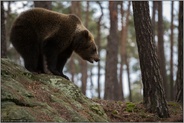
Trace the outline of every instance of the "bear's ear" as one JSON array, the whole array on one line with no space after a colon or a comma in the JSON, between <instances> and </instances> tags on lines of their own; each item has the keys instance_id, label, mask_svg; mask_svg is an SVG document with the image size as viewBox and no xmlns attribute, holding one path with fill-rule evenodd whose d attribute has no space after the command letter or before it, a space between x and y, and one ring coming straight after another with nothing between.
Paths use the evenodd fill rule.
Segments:
<instances>
[{"instance_id":1,"label":"bear's ear","mask_svg":"<svg viewBox=\"0 0 184 123\"><path fill-rule=\"evenodd\" d=\"M82 34L87 40L89 37L89 32L86 30L85 29L82 33Z\"/></svg>"}]
</instances>

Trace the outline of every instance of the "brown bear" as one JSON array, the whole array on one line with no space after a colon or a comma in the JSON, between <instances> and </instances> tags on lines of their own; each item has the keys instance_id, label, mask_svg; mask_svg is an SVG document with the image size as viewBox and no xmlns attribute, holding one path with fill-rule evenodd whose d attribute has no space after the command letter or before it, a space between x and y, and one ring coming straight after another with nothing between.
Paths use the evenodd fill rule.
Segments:
<instances>
[{"instance_id":1,"label":"brown bear","mask_svg":"<svg viewBox=\"0 0 184 123\"><path fill-rule=\"evenodd\" d=\"M89 61L89 62L93 63L93 61L99 61L99 58L97 54L97 48L93 36L88 29L85 28L78 17L72 14L63 14L45 9L41 8L35 8L26 11L22 13L17 17L12 26L10 36L10 40L15 48L20 54L23 57L25 66L26 69L32 72L45 73L44 68L45 70L44 60L46 61L47 65L49 71L55 75L59 75L68 79L68 77L63 74L63 68L68 59L71 55L73 51L75 52L85 60Z\"/></svg>"}]
</instances>

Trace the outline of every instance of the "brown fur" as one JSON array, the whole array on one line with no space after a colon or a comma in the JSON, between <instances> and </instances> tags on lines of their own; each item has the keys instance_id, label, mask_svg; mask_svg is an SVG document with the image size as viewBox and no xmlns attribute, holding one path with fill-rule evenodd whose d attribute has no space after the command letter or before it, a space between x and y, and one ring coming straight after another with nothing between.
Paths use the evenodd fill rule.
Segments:
<instances>
[{"instance_id":1,"label":"brown fur","mask_svg":"<svg viewBox=\"0 0 184 123\"><path fill-rule=\"evenodd\" d=\"M44 58L45 56L48 68L53 74L62 76L68 79L68 77L63 74L63 68L67 60L71 55L74 50L79 55L85 60L91 62L99 60L97 53L97 49L92 35L83 25L78 17L74 15L70 14L68 15L59 13L41 8L36 8L24 12L20 14L15 21L12 27L10 36L10 40L16 49L21 55L23 57L26 69L32 72L44 73Z\"/></svg>"}]
</instances>

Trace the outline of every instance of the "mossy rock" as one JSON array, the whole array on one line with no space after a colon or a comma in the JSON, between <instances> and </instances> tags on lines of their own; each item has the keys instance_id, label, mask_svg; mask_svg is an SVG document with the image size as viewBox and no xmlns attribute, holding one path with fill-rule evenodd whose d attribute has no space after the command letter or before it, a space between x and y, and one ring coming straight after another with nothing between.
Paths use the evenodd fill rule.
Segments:
<instances>
[{"instance_id":1,"label":"mossy rock","mask_svg":"<svg viewBox=\"0 0 184 123\"><path fill-rule=\"evenodd\" d=\"M7 59L1 59L1 91L2 89L1 98L1 102L2 100L1 107L1 120L8 122L14 121L19 122L24 122L28 121L33 122L68 122L66 121L73 122L98 122L98 121L107 123L108 119L106 114L101 106L85 96L75 84L61 77L52 75L44 74L35 74L31 73L24 68L14 63Z\"/></svg>"}]
</instances>

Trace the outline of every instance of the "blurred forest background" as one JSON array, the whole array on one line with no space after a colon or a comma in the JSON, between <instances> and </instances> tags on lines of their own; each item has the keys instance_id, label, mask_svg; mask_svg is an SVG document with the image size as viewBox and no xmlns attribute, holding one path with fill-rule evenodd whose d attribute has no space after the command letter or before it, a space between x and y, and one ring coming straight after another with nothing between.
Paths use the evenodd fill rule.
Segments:
<instances>
[{"instance_id":1,"label":"blurred forest background","mask_svg":"<svg viewBox=\"0 0 184 123\"><path fill-rule=\"evenodd\" d=\"M91 98L107 98L105 93L115 93L112 99L119 100L132 101L134 102L141 101L143 97L143 90L141 74L138 51L134 26L132 3L128 1L124 1L116 2L116 8L110 7L110 6L108 1L83 1L79 2L75 1L63 2L58 1L52 2L27 1L5 2L1 2L1 23L6 22L2 26L2 34L1 41L6 41L1 44L2 51L5 51L7 57L17 63L23 66L23 60L13 47L9 40L9 36L12 23L21 12L34 7L41 7L67 14L74 13L81 19L83 23L93 34L97 45L100 58L100 62L92 64L82 60L79 56L74 53L65 66L64 72L70 79L72 81L81 88L82 92L87 96ZM162 2L149 2L150 14L152 20L154 39L157 48L162 77L163 75L163 87L165 91L167 100L175 100L176 91L176 85L178 58L178 25L179 5L179 1L166 1ZM163 8L165 7L170 8L167 15L163 15ZM109 90L109 88L104 88L107 83L114 91ZM117 19L113 20L112 14L117 15ZM113 37L113 43L111 40Z\"/></svg>"}]
</instances>

